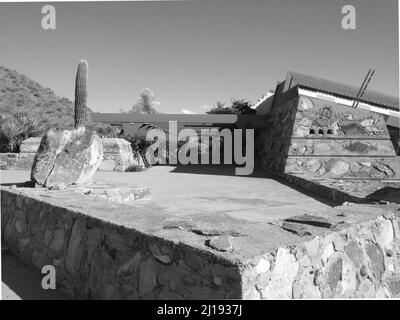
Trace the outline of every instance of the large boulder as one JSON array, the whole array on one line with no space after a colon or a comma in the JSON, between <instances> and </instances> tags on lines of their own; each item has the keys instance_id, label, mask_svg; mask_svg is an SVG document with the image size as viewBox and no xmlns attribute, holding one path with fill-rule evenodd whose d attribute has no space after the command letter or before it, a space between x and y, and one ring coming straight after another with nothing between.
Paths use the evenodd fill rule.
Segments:
<instances>
[{"instance_id":1,"label":"large boulder","mask_svg":"<svg viewBox=\"0 0 400 320\"><path fill-rule=\"evenodd\" d=\"M103 153L103 148L101 140L95 132L86 132L84 126L77 129L59 131L55 129L48 130L42 140L35 158L31 173L31 179L36 183L43 186L51 188L64 188L70 185L81 185L90 181L102 161Z\"/></svg>"}]
</instances>

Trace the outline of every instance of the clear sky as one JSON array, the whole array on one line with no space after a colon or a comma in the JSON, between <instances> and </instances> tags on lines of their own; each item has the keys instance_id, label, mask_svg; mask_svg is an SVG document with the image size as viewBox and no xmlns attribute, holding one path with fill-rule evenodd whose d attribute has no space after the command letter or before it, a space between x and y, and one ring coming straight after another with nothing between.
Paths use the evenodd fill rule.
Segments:
<instances>
[{"instance_id":1,"label":"clear sky","mask_svg":"<svg viewBox=\"0 0 400 320\"><path fill-rule=\"evenodd\" d=\"M240 1L226 0L195 0L183 2L145 2L55 3L57 29L44 31L41 27L43 3L0 3L0 64L18 71L73 101L75 72L80 59L89 60L89 83L88 104L94 111L113 112L130 108L143 88L151 88L162 105L157 108L164 113L180 113L183 109L201 113L218 100L230 102L231 98L245 98L254 102L285 77L287 69L359 86L370 66L377 70L370 84L371 89L398 96L398 17L397 0L245 0ZM341 7L347 4L354 5L357 15L357 30L342 30L341 25Z\"/></svg>"}]
</instances>

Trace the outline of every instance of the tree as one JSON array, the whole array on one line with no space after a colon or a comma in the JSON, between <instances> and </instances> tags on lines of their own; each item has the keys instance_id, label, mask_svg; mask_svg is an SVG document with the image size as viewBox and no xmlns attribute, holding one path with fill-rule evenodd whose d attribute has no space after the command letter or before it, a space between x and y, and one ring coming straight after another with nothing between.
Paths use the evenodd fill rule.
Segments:
<instances>
[{"instance_id":1,"label":"tree","mask_svg":"<svg viewBox=\"0 0 400 320\"><path fill-rule=\"evenodd\" d=\"M226 103L219 101L216 103L216 107L215 107L205 113L209 114L234 114L234 110L226 106Z\"/></svg>"},{"instance_id":2,"label":"tree","mask_svg":"<svg viewBox=\"0 0 400 320\"><path fill-rule=\"evenodd\" d=\"M160 104L155 98L154 94L150 89L146 88L141 91L140 96L138 100L133 106L129 113L153 114L155 114L160 113L154 107Z\"/></svg>"},{"instance_id":3,"label":"tree","mask_svg":"<svg viewBox=\"0 0 400 320\"><path fill-rule=\"evenodd\" d=\"M240 99L236 99L232 101L232 105L231 107L235 112L237 114L256 114L256 110L255 110L251 108L251 104L248 100Z\"/></svg>"},{"instance_id":4,"label":"tree","mask_svg":"<svg viewBox=\"0 0 400 320\"><path fill-rule=\"evenodd\" d=\"M242 99L234 99L231 106L227 108L226 104L220 101L217 102L215 107L208 111L206 112L209 114L255 114L256 112L255 110L251 108L251 104L248 100Z\"/></svg>"}]
</instances>

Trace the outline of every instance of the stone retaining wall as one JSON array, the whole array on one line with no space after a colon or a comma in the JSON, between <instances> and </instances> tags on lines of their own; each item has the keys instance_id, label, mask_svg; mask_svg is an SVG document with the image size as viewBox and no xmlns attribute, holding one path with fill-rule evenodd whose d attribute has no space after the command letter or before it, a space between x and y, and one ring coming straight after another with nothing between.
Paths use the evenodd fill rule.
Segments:
<instances>
[{"instance_id":1,"label":"stone retaining wall","mask_svg":"<svg viewBox=\"0 0 400 320\"><path fill-rule=\"evenodd\" d=\"M349 298L385 298L400 297L400 220L398 211L397 215L391 215L381 216L374 220L351 226L340 231L323 236L317 236L298 245L280 248L254 261L253 268L248 268L243 275L244 288L248 288L244 291L244 298L257 299L292 299ZM308 229L298 229L305 233ZM292 227L291 231L298 230Z\"/></svg>"},{"instance_id":2,"label":"stone retaining wall","mask_svg":"<svg viewBox=\"0 0 400 320\"><path fill-rule=\"evenodd\" d=\"M223 259L201 252L182 244L178 244L155 237L147 235L133 229L111 224L85 215L73 208L63 207L44 200L40 200L3 189L1 193L2 238L10 247L10 251L23 262L38 271L45 265L55 265L57 283L71 298L84 299L202 299L211 298L220 299L241 297L240 275L233 265ZM69 197L78 197L76 194ZM67 197L69 193L63 193Z\"/></svg>"},{"instance_id":3,"label":"stone retaining wall","mask_svg":"<svg viewBox=\"0 0 400 320\"><path fill-rule=\"evenodd\" d=\"M326 179L329 178L335 179L339 178L344 179L374 179L383 180L390 179L399 180L400 165L399 160L395 157L388 158L376 157L349 157L341 156L319 157L310 157L288 156L286 162L285 173L290 174L307 174L310 178L319 177Z\"/></svg>"},{"instance_id":4,"label":"stone retaining wall","mask_svg":"<svg viewBox=\"0 0 400 320\"><path fill-rule=\"evenodd\" d=\"M291 145L288 151L288 158L285 169L285 173L297 173L301 171L311 177L318 176L337 179L347 178L378 179L400 179L400 166L383 116L370 111L352 108L332 102L300 95L292 136Z\"/></svg>"},{"instance_id":5,"label":"stone retaining wall","mask_svg":"<svg viewBox=\"0 0 400 320\"><path fill-rule=\"evenodd\" d=\"M291 143L293 128L296 116L297 106L299 102L299 98L295 97L283 103L272 111L272 120L270 125L262 129L256 130L255 145L255 156L256 166L262 169L269 170L278 173L283 173L285 169L286 161Z\"/></svg>"},{"instance_id":6,"label":"stone retaining wall","mask_svg":"<svg viewBox=\"0 0 400 320\"><path fill-rule=\"evenodd\" d=\"M20 153L0 153L0 170L14 169L29 170L32 168L34 157L40 145L41 137L32 137L23 141L20 146Z\"/></svg>"},{"instance_id":7,"label":"stone retaining wall","mask_svg":"<svg viewBox=\"0 0 400 320\"><path fill-rule=\"evenodd\" d=\"M258 164L261 168L279 173L310 175L310 178L316 177L336 179L400 179L400 165L383 116L374 112L350 107L329 101L299 95L277 105L272 111L273 125L258 132L256 142Z\"/></svg>"},{"instance_id":8,"label":"stone retaining wall","mask_svg":"<svg viewBox=\"0 0 400 320\"><path fill-rule=\"evenodd\" d=\"M220 231L225 236L214 236L219 233L206 225L190 232L186 223L171 223L171 218L160 212L154 212L150 205L131 207L99 199L93 200L75 192L2 187L1 195L2 229L2 240L9 245L11 253L39 272L44 264L55 265L58 285L73 299L265 299L363 297L400 297L400 211L399 206L349 205L322 212L320 216L297 216L267 224L243 222L229 227L240 232Z\"/></svg>"}]
</instances>

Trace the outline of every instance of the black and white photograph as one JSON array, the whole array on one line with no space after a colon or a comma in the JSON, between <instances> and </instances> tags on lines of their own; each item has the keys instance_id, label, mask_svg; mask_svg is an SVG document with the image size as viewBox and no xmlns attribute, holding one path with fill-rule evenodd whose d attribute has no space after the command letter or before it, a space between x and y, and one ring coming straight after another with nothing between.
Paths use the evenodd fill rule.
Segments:
<instances>
[{"instance_id":1,"label":"black and white photograph","mask_svg":"<svg viewBox=\"0 0 400 320\"><path fill-rule=\"evenodd\" d=\"M153 319L207 318L236 319L250 317L249 300L347 300L395 300L400 298L400 118L399 95L399 1L393 0L228 0L150 1L0 1L0 118L1 300L152 300L138 305ZM261 306L268 301L256 301L251 306Z\"/></svg>"}]
</instances>

